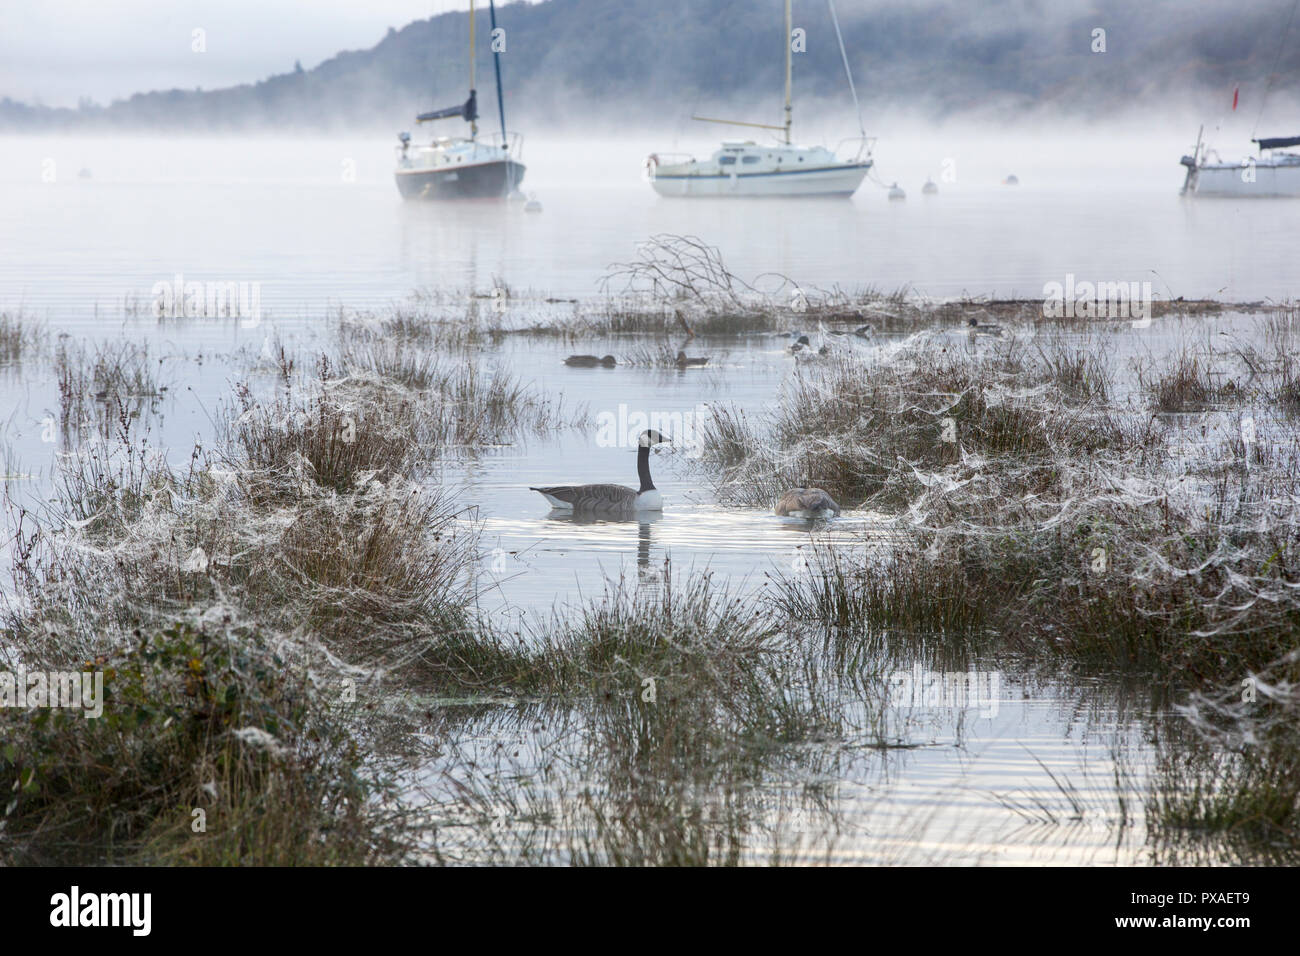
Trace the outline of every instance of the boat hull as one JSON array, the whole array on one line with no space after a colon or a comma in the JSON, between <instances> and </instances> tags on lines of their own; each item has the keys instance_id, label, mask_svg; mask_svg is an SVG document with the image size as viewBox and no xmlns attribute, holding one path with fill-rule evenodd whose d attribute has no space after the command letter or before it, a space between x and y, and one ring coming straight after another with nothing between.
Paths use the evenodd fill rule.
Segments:
<instances>
[{"instance_id":1,"label":"boat hull","mask_svg":"<svg viewBox=\"0 0 1300 956\"><path fill-rule=\"evenodd\" d=\"M846 163L820 168L749 173L675 172L669 167L653 171L650 180L655 191L661 196L677 198L696 197L744 198L763 197L850 197L858 189L873 163L867 161L859 163Z\"/></svg>"},{"instance_id":2,"label":"boat hull","mask_svg":"<svg viewBox=\"0 0 1300 956\"><path fill-rule=\"evenodd\" d=\"M450 168L420 169L398 169L395 174L396 183L403 198L410 200L487 199L505 199L524 181L525 165L512 160L496 160L482 163L460 165Z\"/></svg>"},{"instance_id":3,"label":"boat hull","mask_svg":"<svg viewBox=\"0 0 1300 956\"><path fill-rule=\"evenodd\" d=\"M1241 198L1300 198L1300 162L1277 163L1268 161L1256 162L1252 170L1245 166L1228 164L1203 165L1196 170L1185 190L1185 194L1200 197ZM1253 181L1249 181L1250 177L1246 173L1253 173Z\"/></svg>"}]
</instances>

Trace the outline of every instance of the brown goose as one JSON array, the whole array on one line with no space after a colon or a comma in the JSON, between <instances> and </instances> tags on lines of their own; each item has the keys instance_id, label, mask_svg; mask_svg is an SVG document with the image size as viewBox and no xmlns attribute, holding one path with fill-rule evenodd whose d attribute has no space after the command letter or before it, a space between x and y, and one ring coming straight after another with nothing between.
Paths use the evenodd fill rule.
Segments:
<instances>
[{"instance_id":1,"label":"brown goose","mask_svg":"<svg viewBox=\"0 0 1300 956\"><path fill-rule=\"evenodd\" d=\"M804 518L814 518L840 515L840 507L827 492L819 488L798 487L788 491L777 501L774 511L779 516L788 516Z\"/></svg>"},{"instance_id":2,"label":"brown goose","mask_svg":"<svg viewBox=\"0 0 1300 956\"><path fill-rule=\"evenodd\" d=\"M638 444L637 468L640 481L640 490L614 484L599 484L535 487L529 487L544 496L554 510L593 514L626 514L650 511L662 511L663 504L661 495L652 482L649 466L649 451L651 445L670 441L658 431L648 430L639 435Z\"/></svg>"},{"instance_id":3,"label":"brown goose","mask_svg":"<svg viewBox=\"0 0 1300 956\"><path fill-rule=\"evenodd\" d=\"M563 361L566 366L587 368L600 366L607 367L616 367L616 358L612 355L607 355L603 357L599 357L592 355L571 355Z\"/></svg>"}]
</instances>

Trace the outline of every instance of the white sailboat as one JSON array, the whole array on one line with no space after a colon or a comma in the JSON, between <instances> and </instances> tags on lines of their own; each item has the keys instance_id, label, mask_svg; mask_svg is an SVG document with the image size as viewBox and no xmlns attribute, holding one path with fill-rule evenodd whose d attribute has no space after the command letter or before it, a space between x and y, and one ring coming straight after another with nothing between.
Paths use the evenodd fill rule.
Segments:
<instances>
[{"instance_id":1,"label":"white sailboat","mask_svg":"<svg viewBox=\"0 0 1300 956\"><path fill-rule=\"evenodd\" d=\"M655 192L668 197L849 197L857 190L873 163L870 153L871 142L860 128L857 153L849 159L841 159L830 149L792 144L792 0L785 0L785 117L782 126L693 116L695 120L782 131L783 143L768 145L749 140L727 140L707 161L675 154L652 153L645 163ZM857 98L833 5L829 6L855 105Z\"/></svg>"},{"instance_id":2,"label":"white sailboat","mask_svg":"<svg viewBox=\"0 0 1300 956\"><path fill-rule=\"evenodd\" d=\"M1236 198L1259 198L1300 197L1300 153L1280 151L1287 147L1300 146L1300 136L1254 139L1260 154L1237 162L1227 162L1202 142L1203 126L1193 154L1180 159L1181 164L1188 168L1181 194L1189 196Z\"/></svg>"},{"instance_id":3,"label":"white sailboat","mask_svg":"<svg viewBox=\"0 0 1300 956\"><path fill-rule=\"evenodd\" d=\"M1181 157L1180 162L1187 170L1181 194L1185 196L1239 198L1300 198L1300 153L1286 152L1286 148L1300 146L1300 136L1261 138L1251 140L1257 147L1258 155L1245 158L1237 162L1224 161L1217 152L1203 144L1204 126L1201 126L1193 154ZM1280 41L1278 54L1262 97L1256 128L1264 110L1282 54L1287 49L1287 40L1300 0L1296 0ZM1233 111L1237 109L1237 91L1233 92Z\"/></svg>"},{"instance_id":4,"label":"white sailboat","mask_svg":"<svg viewBox=\"0 0 1300 956\"><path fill-rule=\"evenodd\" d=\"M500 199L508 197L521 183L526 170L521 160L522 136L506 131L499 54L494 50L494 62L501 133L489 135L486 142L479 139L475 63L475 0L470 0L469 23L469 98L464 104L417 115L417 123L460 117L470 123L470 137L436 137L426 145L412 146L409 132L401 132L395 180L404 199ZM496 29L494 0L490 0L491 26Z\"/></svg>"}]
</instances>

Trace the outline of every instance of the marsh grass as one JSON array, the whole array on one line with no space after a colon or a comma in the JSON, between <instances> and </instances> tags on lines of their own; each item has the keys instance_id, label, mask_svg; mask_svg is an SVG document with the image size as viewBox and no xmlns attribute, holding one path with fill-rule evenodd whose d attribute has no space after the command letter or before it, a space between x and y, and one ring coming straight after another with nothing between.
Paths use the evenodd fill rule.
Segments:
<instances>
[{"instance_id":1,"label":"marsh grass","mask_svg":"<svg viewBox=\"0 0 1300 956\"><path fill-rule=\"evenodd\" d=\"M391 688L416 682L427 649L468 626L474 531L439 494L418 484L419 457L409 437L411 410L393 402L335 401L329 364L320 364L317 387L300 399L290 391L263 406L241 392L217 448L195 448L186 467L176 469L149 442L147 424L122 413L110 438L94 437L59 457L54 499L44 514L18 513L13 595L6 608L3 645L8 663L79 668L87 660L107 670L113 687L102 722L40 710L10 715L0 774L22 797L9 808L2 852L14 862L359 863L395 860L406 846L381 807L382 780L362 760L356 718L340 705L343 680L368 688L382 673ZM205 809L211 826L199 837L188 826L192 809Z\"/></svg>"},{"instance_id":2,"label":"marsh grass","mask_svg":"<svg viewBox=\"0 0 1300 956\"><path fill-rule=\"evenodd\" d=\"M375 785L362 777L360 757L337 716L313 701L319 694L304 670L255 637L234 638L177 624L151 635L137 632L130 645L85 663L83 670L104 673L104 716L88 720L78 711L37 709L0 711L4 743L0 747L0 781L6 794L0 858L10 864L74 864L173 863L244 865L362 864L395 859L398 844L387 837L372 799Z\"/></svg>"},{"instance_id":3,"label":"marsh grass","mask_svg":"<svg viewBox=\"0 0 1300 956\"><path fill-rule=\"evenodd\" d=\"M358 312L341 309L334 315L334 331L344 347L381 342L388 342L429 351L454 351L498 343L505 333L500 324L501 315L494 310L482 310L476 300L466 298L461 311L455 312L423 297L414 297L411 301L382 312Z\"/></svg>"},{"instance_id":4,"label":"marsh grass","mask_svg":"<svg viewBox=\"0 0 1300 956\"><path fill-rule=\"evenodd\" d=\"M19 312L0 312L0 367L19 364L25 360L40 357L48 343L48 332L44 325Z\"/></svg>"},{"instance_id":5,"label":"marsh grass","mask_svg":"<svg viewBox=\"0 0 1300 956\"><path fill-rule=\"evenodd\" d=\"M762 506L793 485L823 487L844 507L897 505L938 477L933 474L975 459L995 469L999 462L1015 462L1018 487L1037 494L1053 482L1057 456L1094 454L1125 439L1121 425L1105 411L1100 398L1108 393L1109 381L1098 365L1060 348L1033 356L1017 339L999 340L991 349L969 352L924 334L884 358L834 352L823 361L799 367L783 388L777 409L763 416L748 416L738 409L717 405L706 422L703 463L723 499Z\"/></svg>"},{"instance_id":6,"label":"marsh grass","mask_svg":"<svg viewBox=\"0 0 1300 956\"><path fill-rule=\"evenodd\" d=\"M1267 666L1249 669L1247 678L1195 690L1179 708L1180 722L1166 727L1160 738L1157 771L1151 782L1146 809L1158 855L1177 865L1226 858L1252 865L1294 865L1300 861L1300 751L1295 732L1300 714L1300 650L1291 639L1289 648Z\"/></svg>"},{"instance_id":7,"label":"marsh grass","mask_svg":"<svg viewBox=\"0 0 1300 956\"><path fill-rule=\"evenodd\" d=\"M1300 857L1300 758L1294 742L1227 753L1195 740L1164 749L1146 806L1156 852L1172 864L1187 865L1217 858L1227 858L1246 865L1295 866Z\"/></svg>"},{"instance_id":8,"label":"marsh grass","mask_svg":"<svg viewBox=\"0 0 1300 956\"><path fill-rule=\"evenodd\" d=\"M516 744L481 745L486 732L457 724L436 762L438 784L421 788L415 800L431 814L429 852L440 861L601 865L728 865L753 861L758 844L773 843L775 857L804 860L823 851L838 829L833 801L809 802L801 820L820 832L816 851L800 847L805 834L789 832L789 802L775 808L765 794L770 789L786 793L785 779L836 760L836 746L846 738L873 746L886 738L882 679L866 661L840 667L827 660L814 637L782 631L754 600L735 598L707 573L667 573L662 591L636 590L623 581L593 600L541 624L515 647L467 653L457 680L467 687L522 693L517 709L487 719L547 728L520 751Z\"/></svg>"},{"instance_id":9,"label":"marsh grass","mask_svg":"<svg viewBox=\"0 0 1300 956\"><path fill-rule=\"evenodd\" d=\"M1090 370L1085 356L1047 344L1039 349L1038 370L1019 365L1020 395L1039 391L1061 414L1085 414L1094 435L1054 427L1051 407L1015 404L1030 416L993 418L978 400L947 404L947 415L968 425L958 432L962 455L901 446L916 481L905 484L900 519L855 550L814 546L809 571L779 575L773 599L784 616L824 628L845 655L875 654L886 633L893 644L1063 666L1082 673L1138 675L1173 700L1191 701L1194 733L1167 745L1146 808L1157 851L1176 859L1179 851L1260 860L1293 860L1297 851L1297 739L1291 689L1299 677L1295 637L1300 631L1300 568L1296 563L1300 441L1292 420L1264 404L1252 409L1259 433L1245 439L1234 412L1222 412L1219 427L1160 425L1142 409L1115 403L1110 386ZM731 466L764 435L784 455L820 440L828 451L871 441L886 460L908 415L872 417L881 404L871 390L891 387L888 367L842 381L831 368L813 392L795 390L790 413L773 415L760 430L736 416L714 416L718 465ZM1241 404L1248 387L1215 384L1212 349L1186 347L1143 370L1142 385L1158 410ZM982 368L975 356L952 357L967 369L900 365L911 395L990 395L990 373L1017 369L1018 357L1008 351ZM1245 710L1233 703L1247 674L1270 691L1268 705ZM1257 404L1277 394L1266 377L1286 374L1284 364L1253 363L1264 384L1253 396ZM877 493L870 504L889 511L888 500ZM840 474L835 454L819 461ZM835 395L843 405L818 401L821 394Z\"/></svg>"},{"instance_id":10,"label":"marsh grass","mask_svg":"<svg viewBox=\"0 0 1300 956\"><path fill-rule=\"evenodd\" d=\"M354 489L364 480L378 476L382 479L405 473L418 436L415 410L409 402L369 403L356 401L343 389L324 384L301 400L289 392L280 392L270 401L258 401L246 386L237 386L235 411L229 418L227 442L238 454L229 461L231 468L246 469L251 476L271 478L265 485L268 492L279 490L296 496L300 489L291 487L286 479L296 479L299 485L308 482L343 493ZM328 363L321 369L328 375Z\"/></svg>"},{"instance_id":11,"label":"marsh grass","mask_svg":"<svg viewBox=\"0 0 1300 956\"><path fill-rule=\"evenodd\" d=\"M163 359L152 359L147 345L126 341L85 345L61 341L56 349L54 360L60 400L60 426L66 442L75 442L93 431L104 437L112 433L122 417L138 418L154 412L170 386L164 383L162 373Z\"/></svg>"},{"instance_id":12,"label":"marsh grass","mask_svg":"<svg viewBox=\"0 0 1300 956\"><path fill-rule=\"evenodd\" d=\"M475 523L429 481L427 460L558 425L559 408L511 376L453 352L474 342L414 311L380 329L342 330L338 350L311 363L280 347L270 395L237 389L214 448L196 448L185 466L171 466L128 401L149 362L106 353L100 432L59 457L55 499L46 513L19 513L13 604L7 607L0 644L5 661L101 667L116 674L108 722L8 712L0 745L0 788L18 794L0 838L4 862L313 863L454 862L679 865L825 861L848 830L833 783L861 774L863 756L913 744L906 721L888 712L883 668L902 650L962 662L981 654L1096 674L1119 670L1177 694L1219 692L1256 673L1273 689L1295 686L1294 635L1300 625L1294 510L1298 437L1261 416L1261 439L1216 438L1172 472L1174 429L1117 402L1106 364L1086 341L1049 334L966 343L932 333L798 367L771 412L715 407L704 462L724 500L766 504L790 483L823 485L849 507L865 502L900 519L857 552L814 545L811 566L745 598L706 571L665 572L659 584L617 581L598 596L506 633L475 615ZM1252 745L1235 759L1228 748L1174 741L1147 812L1160 834L1206 833L1234 852L1295 845L1295 716L1272 694L1268 713L1236 712L1220 697L1198 734L1229 723ZM382 755L419 756L419 785L397 784L365 753L389 729ZM96 362L64 351L70 395L95 395ZM874 307L910 322L903 297L870 305L823 300L847 325ZM689 315L751 318L745 310L693 304ZM520 742L484 741L483 729L504 727ZM193 808L207 810L206 835L191 830ZM799 794L800 828L790 833L790 795ZM752 320L775 323L795 314L776 311ZM678 317L658 311L666 335Z\"/></svg>"},{"instance_id":13,"label":"marsh grass","mask_svg":"<svg viewBox=\"0 0 1300 956\"><path fill-rule=\"evenodd\" d=\"M374 408L396 401L404 406L403 415L412 422L421 445L435 454L452 446L461 448L508 443L526 435L543 433L587 421L584 409L566 412L561 401L542 395L502 367L486 367L473 356L443 357L417 342L404 339L365 338L343 341L338 362L339 381L331 383L332 367L328 358L321 358L320 383Z\"/></svg>"},{"instance_id":14,"label":"marsh grass","mask_svg":"<svg viewBox=\"0 0 1300 956\"><path fill-rule=\"evenodd\" d=\"M1203 353L1185 348L1175 356L1171 365L1163 368L1151 379L1142 378L1142 385L1149 392L1154 409L1161 412L1183 412L1204 410L1222 402L1237 390L1234 383L1215 379L1211 358Z\"/></svg>"}]
</instances>

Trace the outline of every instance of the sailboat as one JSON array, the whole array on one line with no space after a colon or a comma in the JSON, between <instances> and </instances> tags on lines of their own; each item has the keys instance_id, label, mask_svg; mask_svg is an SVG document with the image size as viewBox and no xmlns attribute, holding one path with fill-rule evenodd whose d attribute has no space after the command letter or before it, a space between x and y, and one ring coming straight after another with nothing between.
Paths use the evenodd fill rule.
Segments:
<instances>
[{"instance_id":1,"label":"sailboat","mask_svg":"<svg viewBox=\"0 0 1300 956\"><path fill-rule=\"evenodd\" d=\"M707 161L674 154L653 154L645 161L652 187L663 197L804 197L852 196L873 164L870 154L871 142L862 130L860 106L858 149L850 159L839 159L831 149L795 145L792 141L792 0L785 0L785 91L784 122L781 126L694 116L695 120L783 132L782 143L769 145L749 140L725 140ZM833 4L828 3L855 107L858 101Z\"/></svg>"},{"instance_id":2,"label":"sailboat","mask_svg":"<svg viewBox=\"0 0 1300 956\"><path fill-rule=\"evenodd\" d=\"M1300 146L1300 136L1252 138L1259 154L1234 163L1224 161L1218 154L1203 143L1204 125L1201 126L1192 155L1182 155L1180 162L1187 170L1181 192L1183 196L1248 198L1300 197L1300 153L1286 152L1287 148ZM1300 5L1300 0L1296 0L1282 35L1276 60L1263 94L1256 125L1257 129L1283 53L1287 48L1287 37ZM1234 89L1232 109L1237 110L1238 96Z\"/></svg>"},{"instance_id":3,"label":"sailboat","mask_svg":"<svg viewBox=\"0 0 1300 956\"><path fill-rule=\"evenodd\" d=\"M1300 197L1300 153L1280 151L1288 147L1300 146L1300 136L1251 139L1258 147L1259 155L1236 162L1226 162L1214 151L1202 143L1204 129L1202 125L1193 154L1181 158L1180 163L1188 168L1181 194L1187 196L1249 198Z\"/></svg>"},{"instance_id":4,"label":"sailboat","mask_svg":"<svg viewBox=\"0 0 1300 956\"><path fill-rule=\"evenodd\" d=\"M525 167L522 163L522 136L506 130L501 78L500 53L494 49L497 100L501 134L490 134L485 140L479 139L475 62L475 3L470 0L469 25L469 97L463 104L418 114L415 121L422 123L459 117L470 124L470 137L435 137L426 145L412 146L410 132L400 132L395 180L404 199L430 199L505 198L518 188L524 177ZM492 30L496 29L494 0L489 1Z\"/></svg>"}]
</instances>

